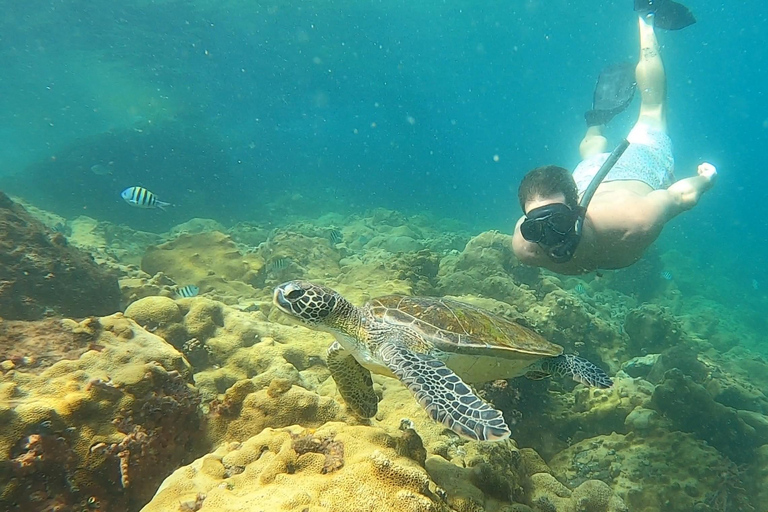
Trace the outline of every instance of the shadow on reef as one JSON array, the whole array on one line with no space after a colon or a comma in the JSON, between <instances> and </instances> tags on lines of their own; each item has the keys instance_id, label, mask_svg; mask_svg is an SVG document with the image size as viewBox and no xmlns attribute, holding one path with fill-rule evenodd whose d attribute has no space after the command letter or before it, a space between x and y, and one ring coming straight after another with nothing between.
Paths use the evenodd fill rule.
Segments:
<instances>
[{"instance_id":1,"label":"shadow on reef","mask_svg":"<svg viewBox=\"0 0 768 512\"><path fill-rule=\"evenodd\" d=\"M29 214L27 210L0 192L0 316L5 318L31 320L53 315L80 317L91 315L110 314L120 309L120 293L116 274L96 264L90 254L70 245L63 234L52 231Z\"/></svg>"},{"instance_id":2,"label":"shadow on reef","mask_svg":"<svg viewBox=\"0 0 768 512\"><path fill-rule=\"evenodd\" d=\"M241 189L230 179L229 164L225 145L212 130L199 128L199 124L176 121L164 121L159 124L100 134L77 142L60 150L51 158L31 165L15 176L3 178L0 184L13 193L68 218L85 214L102 220L127 224L134 228L152 231L162 231L191 217L208 215L224 218L231 213ZM143 186L157 195L159 199L177 205L164 211L143 211L126 204L120 196L122 190L132 186Z\"/></svg>"}]
</instances>

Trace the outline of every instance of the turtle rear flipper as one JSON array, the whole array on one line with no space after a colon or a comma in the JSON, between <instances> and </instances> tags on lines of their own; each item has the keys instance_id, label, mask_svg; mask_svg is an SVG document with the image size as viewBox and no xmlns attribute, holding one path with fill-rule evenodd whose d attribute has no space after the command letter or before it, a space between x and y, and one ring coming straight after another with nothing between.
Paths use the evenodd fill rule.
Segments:
<instances>
[{"instance_id":1,"label":"turtle rear flipper","mask_svg":"<svg viewBox=\"0 0 768 512\"><path fill-rule=\"evenodd\" d=\"M328 349L327 358L327 364L339 392L344 399L348 407L357 415L363 418L372 418L377 412L378 397L374 392L371 373L356 360L351 353L343 348L338 342L334 342Z\"/></svg>"},{"instance_id":2,"label":"turtle rear flipper","mask_svg":"<svg viewBox=\"0 0 768 512\"><path fill-rule=\"evenodd\" d=\"M601 369L594 364L587 360L573 355L562 355L554 357L546 358L539 360L531 366L525 376L534 379L540 379L550 375L554 375L562 377L571 377L575 381L590 386L604 389L611 387L613 383L610 377Z\"/></svg>"},{"instance_id":3,"label":"turtle rear flipper","mask_svg":"<svg viewBox=\"0 0 768 512\"><path fill-rule=\"evenodd\" d=\"M414 352L395 343L384 343L379 349L380 358L387 366L409 389L434 420L443 424L458 434L471 439L483 441L492 441L506 439L511 433L500 412L478 397L474 393L457 375L440 360L429 355Z\"/></svg>"}]
</instances>

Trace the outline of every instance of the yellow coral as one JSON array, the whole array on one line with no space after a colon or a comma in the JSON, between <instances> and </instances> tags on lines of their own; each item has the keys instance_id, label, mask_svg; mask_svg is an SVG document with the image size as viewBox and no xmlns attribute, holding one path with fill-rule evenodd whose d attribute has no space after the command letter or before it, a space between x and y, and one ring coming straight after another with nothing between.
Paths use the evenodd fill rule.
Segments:
<instances>
[{"instance_id":1,"label":"yellow coral","mask_svg":"<svg viewBox=\"0 0 768 512\"><path fill-rule=\"evenodd\" d=\"M297 424L309 427L319 425L329 420L340 419L341 409L338 403L330 398L320 396L297 386L292 386L282 392L264 389L248 394L241 403L241 410L238 416L234 418L228 416L212 417L209 432L213 444L225 440L242 440L257 434L267 427L277 428ZM233 400L237 399L233 394Z\"/></svg>"},{"instance_id":2,"label":"yellow coral","mask_svg":"<svg viewBox=\"0 0 768 512\"><path fill-rule=\"evenodd\" d=\"M167 297L157 296L151 296L139 300L129 305L125 312L125 316L134 320L140 325L154 327L180 322L182 318L181 311L175 301Z\"/></svg>"},{"instance_id":3,"label":"yellow coral","mask_svg":"<svg viewBox=\"0 0 768 512\"><path fill-rule=\"evenodd\" d=\"M134 410L143 410L143 415L157 415L170 402L161 402L159 393L183 410L183 418L196 419L196 403L193 392L184 395L185 380L192 371L181 354L160 338L143 330L133 321L119 313L103 319L91 318L82 322L66 321L58 323L54 336L70 333L74 343L83 346L72 358L58 360L46 368L21 367L0 375L0 417L3 427L0 437L0 456L7 460L16 457L19 464L12 472L28 464L32 473L14 475L25 486L30 485L29 478L34 482L45 482L49 493L68 499L67 494L79 486L87 486L105 497L106 507L117 509L131 508L130 499L147 499L146 493L155 485L150 472L131 479L131 468L140 467L148 458L160 457L167 465L187 454L170 443L143 451L148 436L140 427L146 416L130 420ZM66 488L47 478L47 467L57 467L56 481L64 481L59 471L67 473ZM3 495L16 501L31 498L29 489L9 492ZM39 460L49 461L47 466L32 467ZM131 487L131 494L119 492L122 487ZM9 506L0 495L0 509ZM110 475L120 470L120 478L116 480ZM30 326L30 337L35 335L35 326ZM165 435L158 429L152 436ZM21 508L28 509L30 503L24 502ZM187 401L182 406L177 399ZM68 357L73 352L62 352Z\"/></svg>"},{"instance_id":4,"label":"yellow coral","mask_svg":"<svg viewBox=\"0 0 768 512\"><path fill-rule=\"evenodd\" d=\"M198 339L204 340L213 335L217 327L223 325L223 320L221 308L221 304L212 300L203 298L198 298L193 301L189 310L184 317L184 324L189 335Z\"/></svg>"},{"instance_id":5,"label":"yellow coral","mask_svg":"<svg viewBox=\"0 0 768 512\"><path fill-rule=\"evenodd\" d=\"M174 510L178 503L201 493L206 495L200 511L233 512L243 510L275 510L338 512L440 512L448 509L429 490L431 481L427 473L412 460L397 455L392 447L397 443L380 430L368 427L352 427L339 423L328 423L312 433L295 426L276 430L266 429L243 443L227 443L191 466L200 468L213 467L213 472L192 474L184 467L169 477L153 500L144 508L143 512ZM318 439L332 438L344 445L344 464L336 471L321 473L322 455L318 453L306 453L298 457L292 441L309 435ZM205 462L209 460L223 460L229 476L220 477L215 463ZM236 452L249 452L243 457Z\"/></svg>"}]
</instances>

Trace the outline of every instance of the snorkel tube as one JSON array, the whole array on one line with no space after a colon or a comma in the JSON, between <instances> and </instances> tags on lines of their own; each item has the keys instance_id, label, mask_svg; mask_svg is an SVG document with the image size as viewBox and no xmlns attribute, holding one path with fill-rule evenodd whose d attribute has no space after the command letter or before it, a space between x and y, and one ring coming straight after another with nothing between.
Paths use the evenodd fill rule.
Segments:
<instances>
[{"instance_id":1,"label":"snorkel tube","mask_svg":"<svg viewBox=\"0 0 768 512\"><path fill-rule=\"evenodd\" d=\"M549 257L556 263L565 263L571 260L581 239L583 232L583 227L588 206L598 187L623 154L630 144L627 139L623 139L619 145L613 150L595 175L586 189L578 205L578 215L576 219L573 231L569 237L561 243L556 246L551 248L548 252Z\"/></svg>"}]
</instances>

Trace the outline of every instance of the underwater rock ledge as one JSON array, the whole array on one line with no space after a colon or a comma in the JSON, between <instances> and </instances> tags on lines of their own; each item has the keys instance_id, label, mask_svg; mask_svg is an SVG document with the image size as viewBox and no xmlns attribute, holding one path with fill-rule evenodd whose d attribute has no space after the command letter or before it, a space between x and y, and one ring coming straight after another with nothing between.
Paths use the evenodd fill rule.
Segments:
<instances>
[{"instance_id":1,"label":"underwater rock ledge","mask_svg":"<svg viewBox=\"0 0 768 512\"><path fill-rule=\"evenodd\" d=\"M0 317L8 319L33 320L53 315L76 317L110 314L120 310L120 292L116 275L95 263L90 255L68 244L66 237L60 233L54 233L33 217L19 204L0 191Z\"/></svg>"}]
</instances>

